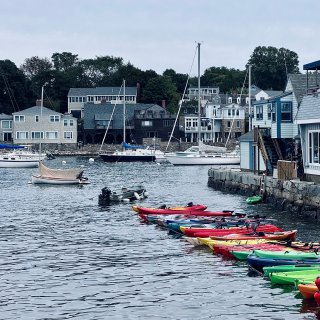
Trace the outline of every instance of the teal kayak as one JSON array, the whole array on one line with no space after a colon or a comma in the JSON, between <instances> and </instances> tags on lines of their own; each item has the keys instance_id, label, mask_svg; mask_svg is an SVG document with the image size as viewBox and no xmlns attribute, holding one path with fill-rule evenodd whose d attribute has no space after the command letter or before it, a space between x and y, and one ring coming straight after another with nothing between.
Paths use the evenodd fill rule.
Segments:
<instances>
[{"instance_id":1,"label":"teal kayak","mask_svg":"<svg viewBox=\"0 0 320 320\"><path fill-rule=\"evenodd\" d=\"M282 259L291 260L304 260L319 259L320 255L314 252L304 252L295 250L287 251L274 251L258 250L254 250L254 255L260 258Z\"/></svg>"},{"instance_id":2,"label":"teal kayak","mask_svg":"<svg viewBox=\"0 0 320 320\"><path fill-rule=\"evenodd\" d=\"M254 196L252 196L247 198L246 201L248 204L253 204L258 203L262 201L262 197L258 195Z\"/></svg>"}]
</instances>

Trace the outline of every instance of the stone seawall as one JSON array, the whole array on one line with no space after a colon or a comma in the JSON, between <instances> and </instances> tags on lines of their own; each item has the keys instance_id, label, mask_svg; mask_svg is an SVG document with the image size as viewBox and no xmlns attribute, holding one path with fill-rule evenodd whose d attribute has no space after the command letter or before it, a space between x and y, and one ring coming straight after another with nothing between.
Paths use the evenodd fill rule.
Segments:
<instances>
[{"instance_id":1,"label":"stone seawall","mask_svg":"<svg viewBox=\"0 0 320 320\"><path fill-rule=\"evenodd\" d=\"M264 201L280 210L289 211L294 211L320 220L320 185L309 182L296 180L280 180L272 177L234 170L226 169L209 169L208 174L208 186L221 191L249 196L260 193L261 189L264 194Z\"/></svg>"}]
</instances>

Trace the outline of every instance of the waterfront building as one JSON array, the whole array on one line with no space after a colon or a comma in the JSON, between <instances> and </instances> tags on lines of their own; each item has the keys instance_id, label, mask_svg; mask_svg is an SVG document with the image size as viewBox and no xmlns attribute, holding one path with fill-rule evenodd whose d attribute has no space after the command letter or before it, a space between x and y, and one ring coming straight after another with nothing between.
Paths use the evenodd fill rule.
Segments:
<instances>
[{"instance_id":1,"label":"waterfront building","mask_svg":"<svg viewBox=\"0 0 320 320\"><path fill-rule=\"evenodd\" d=\"M70 88L68 94L68 113L70 113L74 116L78 118L84 118L84 105L87 103L98 104L96 105L105 104L122 104L124 95L122 87L96 87L94 88ZM137 103L138 87L125 87L125 100L126 104L133 104Z\"/></svg>"},{"instance_id":2,"label":"waterfront building","mask_svg":"<svg viewBox=\"0 0 320 320\"><path fill-rule=\"evenodd\" d=\"M77 119L70 114L63 114L47 108L39 106L34 106L12 114L13 118L13 142L16 144L38 144L42 143L47 145L59 147L59 145L70 146L77 146Z\"/></svg>"},{"instance_id":3,"label":"waterfront building","mask_svg":"<svg viewBox=\"0 0 320 320\"><path fill-rule=\"evenodd\" d=\"M0 141L3 142L12 142L12 127L13 119L12 115L9 115L2 113L0 115Z\"/></svg>"}]
</instances>

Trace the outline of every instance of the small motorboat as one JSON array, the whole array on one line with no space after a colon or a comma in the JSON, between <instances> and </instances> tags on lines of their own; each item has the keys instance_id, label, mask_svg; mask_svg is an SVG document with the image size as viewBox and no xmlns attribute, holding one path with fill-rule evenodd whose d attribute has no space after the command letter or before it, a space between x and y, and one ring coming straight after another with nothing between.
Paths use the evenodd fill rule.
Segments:
<instances>
[{"instance_id":1,"label":"small motorboat","mask_svg":"<svg viewBox=\"0 0 320 320\"><path fill-rule=\"evenodd\" d=\"M141 200L147 197L149 195L148 194L144 186L140 185L135 185L137 186L129 187L123 187L119 189L113 190L112 190L107 187L105 187L102 189L98 199L99 205L107 205L111 203L128 202L134 201L137 200Z\"/></svg>"}]
</instances>

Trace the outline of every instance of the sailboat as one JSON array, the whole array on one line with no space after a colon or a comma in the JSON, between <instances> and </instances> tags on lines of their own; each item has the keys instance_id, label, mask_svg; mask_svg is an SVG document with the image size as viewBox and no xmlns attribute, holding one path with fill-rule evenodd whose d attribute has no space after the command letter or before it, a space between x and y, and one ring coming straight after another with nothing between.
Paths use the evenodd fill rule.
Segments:
<instances>
[{"instance_id":1,"label":"sailboat","mask_svg":"<svg viewBox=\"0 0 320 320\"><path fill-rule=\"evenodd\" d=\"M87 178L83 177L84 170L80 168L60 169L56 169L50 168L44 165L40 157L41 153L41 141L39 147L39 159L38 157L39 169L38 174L33 174L31 178L31 184L41 184L60 185L83 184L88 184L89 182ZM42 86L41 103L41 119L42 117L43 96L44 90L44 86Z\"/></svg>"},{"instance_id":2,"label":"sailboat","mask_svg":"<svg viewBox=\"0 0 320 320\"><path fill-rule=\"evenodd\" d=\"M126 141L126 115L125 92L125 80L123 80L123 141L122 145L123 149L119 151L119 149L112 153L100 153L100 157L102 158L104 162L150 162L155 161L158 159L164 158L164 153L159 150L156 150L154 146L153 148L135 145L128 144Z\"/></svg>"},{"instance_id":3,"label":"sailboat","mask_svg":"<svg viewBox=\"0 0 320 320\"><path fill-rule=\"evenodd\" d=\"M198 146L194 146L190 148L183 152L166 153L165 157L171 164L176 165L235 165L240 164L240 153L238 148L231 152L226 152L226 149L223 147L212 147L211 153L206 151L204 145L201 140L201 108L200 85L200 42L197 46L198 60L198 135L197 139L198 141Z\"/></svg>"}]
</instances>

